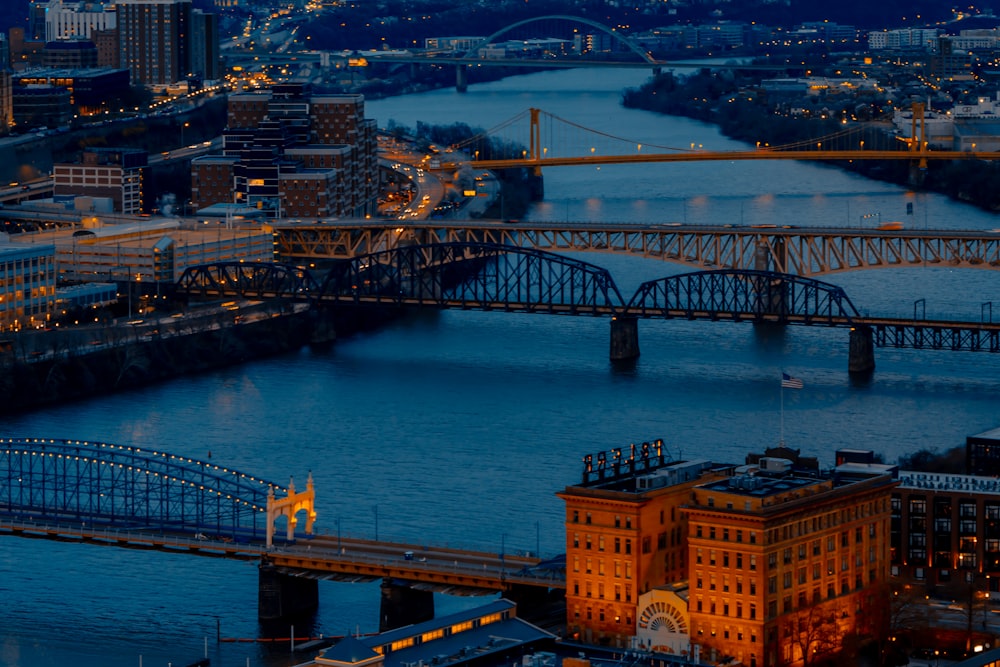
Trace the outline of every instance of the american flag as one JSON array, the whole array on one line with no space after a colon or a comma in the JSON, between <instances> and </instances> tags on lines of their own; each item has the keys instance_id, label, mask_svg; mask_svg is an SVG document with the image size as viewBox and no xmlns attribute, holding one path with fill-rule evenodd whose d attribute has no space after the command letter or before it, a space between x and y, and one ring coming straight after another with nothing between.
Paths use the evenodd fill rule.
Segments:
<instances>
[{"instance_id":1,"label":"american flag","mask_svg":"<svg viewBox=\"0 0 1000 667\"><path fill-rule=\"evenodd\" d=\"M802 389L804 385L802 380L791 376L784 372L782 373L781 388Z\"/></svg>"}]
</instances>

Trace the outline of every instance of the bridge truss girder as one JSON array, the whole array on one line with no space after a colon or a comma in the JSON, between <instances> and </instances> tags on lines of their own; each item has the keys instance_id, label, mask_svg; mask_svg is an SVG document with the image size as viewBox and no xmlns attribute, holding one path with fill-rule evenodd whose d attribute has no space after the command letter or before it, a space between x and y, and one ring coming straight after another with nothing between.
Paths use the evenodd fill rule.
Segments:
<instances>
[{"instance_id":1,"label":"bridge truss girder","mask_svg":"<svg viewBox=\"0 0 1000 667\"><path fill-rule=\"evenodd\" d=\"M491 244L466 242L400 246L392 250L356 257L331 268L317 294L323 302L437 306L441 308L451 308L575 314L607 314L619 311L624 302L608 270L560 255L536 250Z\"/></svg>"},{"instance_id":2,"label":"bridge truss girder","mask_svg":"<svg viewBox=\"0 0 1000 667\"><path fill-rule=\"evenodd\" d=\"M859 314L842 289L834 285L803 277L766 271L738 270L699 271L642 283L629 303L624 314L647 318L652 317L766 322L846 326Z\"/></svg>"},{"instance_id":3,"label":"bridge truss girder","mask_svg":"<svg viewBox=\"0 0 1000 667\"><path fill-rule=\"evenodd\" d=\"M20 519L57 522L76 521L125 529L210 533L219 537L264 539L268 490L285 490L276 485L215 464L166 453L107 443L37 439L2 439L0 443L0 477L5 478L0 489L0 514Z\"/></svg>"},{"instance_id":4,"label":"bridge truss girder","mask_svg":"<svg viewBox=\"0 0 1000 667\"><path fill-rule=\"evenodd\" d=\"M186 268L177 283L177 292L191 297L210 298L224 296L238 296L244 298L261 299L284 295L293 295L314 292L317 287L309 272L291 265L253 262L218 262Z\"/></svg>"},{"instance_id":5,"label":"bridge truss girder","mask_svg":"<svg viewBox=\"0 0 1000 667\"><path fill-rule=\"evenodd\" d=\"M979 352L1000 353L1000 325L984 325L977 327L946 322L913 323L901 322L881 322L861 319L861 323L871 328L873 335L873 342L878 347Z\"/></svg>"},{"instance_id":6,"label":"bridge truss girder","mask_svg":"<svg viewBox=\"0 0 1000 667\"><path fill-rule=\"evenodd\" d=\"M287 259L347 258L393 248L406 243L452 242L457 243L483 242L553 252L606 252L653 258L698 268L770 270L807 277L854 270L895 267L1000 268L1000 235L986 232L938 231L897 231L803 228L773 229L659 225L559 225L550 223L507 225L478 222L430 222L373 226L357 222L331 222L308 226L276 227L278 254Z\"/></svg>"}]
</instances>

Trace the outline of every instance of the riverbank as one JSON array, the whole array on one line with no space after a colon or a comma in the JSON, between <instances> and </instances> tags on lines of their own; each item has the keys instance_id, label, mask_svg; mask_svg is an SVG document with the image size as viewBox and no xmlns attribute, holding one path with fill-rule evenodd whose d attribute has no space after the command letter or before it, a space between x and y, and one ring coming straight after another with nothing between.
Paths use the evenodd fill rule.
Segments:
<instances>
[{"instance_id":1,"label":"riverbank","mask_svg":"<svg viewBox=\"0 0 1000 667\"><path fill-rule=\"evenodd\" d=\"M859 145L876 146L883 142L890 126L875 120L872 104L857 100L835 102L825 98L816 109L795 113L777 113L761 89L759 80L733 71L702 69L685 77L669 72L652 79L639 87L625 90L621 101L624 107L690 118L716 125L725 136L754 145L775 146L799 142L809 143L841 131L849 118L862 119L863 130L858 139ZM1000 212L1000 166L987 161L973 160L950 162L930 161L925 169L915 170L907 161L897 160L882 161L861 160L830 162L840 168L872 179L946 195L952 199L972 204L986 211Z\"/></svg>"},{"instance_id":2,"label":"riverbank","mask_svg":"<svg viewBox=\"0 0 1000 667\"><path fill-rule=\"evenodd\" d=\"M302 303L230 301L227 306L211 305L194 307L180 316L149 317L105 326L78 327L18 333L6 339L0 357L0 414L8 415L92 397L131 390L181 376L200 373L291 352L307 345L325 345L363 331L375 329L398 315L387 310L321 309Z\"/></svg>"}]
</instances>

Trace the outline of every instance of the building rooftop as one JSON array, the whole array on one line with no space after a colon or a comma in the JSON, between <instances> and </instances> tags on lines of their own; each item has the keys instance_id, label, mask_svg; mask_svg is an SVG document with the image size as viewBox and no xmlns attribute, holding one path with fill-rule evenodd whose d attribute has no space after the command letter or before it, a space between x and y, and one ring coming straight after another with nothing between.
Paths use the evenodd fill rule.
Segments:
<instances>
[{"instance_id":1,"label":"building rooftop","mask_svg":"<svg viewBox=\"0 0 1000 667\"><path fill-rule=\"evenodd\" d=\"M458 665L495 654L506 654L513 648L556 639L554 635L516 617L514 603L505 599L499 599L482 606L366 637L345 639L305 665L354 664L367 661L381 653L384 667L410 667L414 665ZM405 648L393 648L393 644L404 646L411 637L422 639Z\"/></svg>"},{"instance_id":2,"label":"building rooftop","mask_svg":"<svg viewBox=\"0 0 1000 667\"><path fill-rule=\"evenodd\" d=\"M700 487L705 490L729 493L745 496L762 498L776 495L818 484L825 480L812 477L799 477L791 475L773 477L756 474L739 474L728 478L711 482Z\"/></svg>"},{"instance_id":3,"label":"building rooftop","mask_svg":"<svg viewBox=\"0 0 1000 667\"><path fill-rule=\"evenodd\" d=\"M996 495L1000 496L1000 479L992 477L972 475L909 471L903 470L899 472L900 488L923 489L941 491L962 491Z\"/></svg>"}]
</instances>

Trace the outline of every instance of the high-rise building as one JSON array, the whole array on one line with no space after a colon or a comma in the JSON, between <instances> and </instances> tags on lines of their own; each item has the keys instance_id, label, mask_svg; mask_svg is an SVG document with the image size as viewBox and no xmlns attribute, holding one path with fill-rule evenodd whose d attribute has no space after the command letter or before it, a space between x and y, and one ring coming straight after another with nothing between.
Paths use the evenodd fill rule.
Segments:
<instances>
[{"instance_id":1,"label":"high-rise building","mask_svg":"<svg viewBox=\"0 0 1000 667\"><path fill-rule=\"evenodd\" d=\"M130 70L133 85L163 86L186 80L191 72L191 0L120 0L117 4L121 67Z\"/></svg>"},{"instance_id":2,"label":"high-rise building","mask_svg":"<svg viewBox=\"0 0 1000 667\"><path fill-rule=\"evenodd\" d=\"M206 13L200 10L193 10L192 14L191 43L191 62L190 73L203 81L220 79L222 74L221 67L218 25L218 15L211 13Z\"/></svg>"},{"instance_id":3,"label":"high-rise building","mask_svg":"<svg viewBox=\"0 0 1000 667\"><path fill-rule=\"evenodd\" d=\"M195 159L192 163L192 202L198 209L217 204L236 204L261 209L277 217L363 216L374 213L379 189L376 121L364 118L364 98L360 95L314 95L304 84L283 84L268 90L231 95L222 155Z\"/></svg>"}]
</instances>

